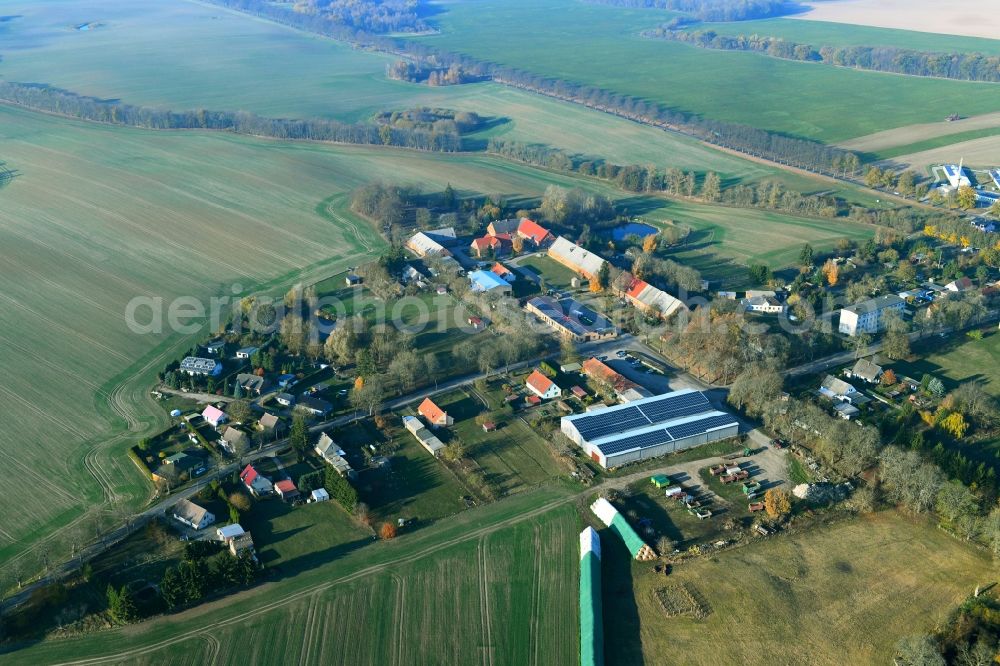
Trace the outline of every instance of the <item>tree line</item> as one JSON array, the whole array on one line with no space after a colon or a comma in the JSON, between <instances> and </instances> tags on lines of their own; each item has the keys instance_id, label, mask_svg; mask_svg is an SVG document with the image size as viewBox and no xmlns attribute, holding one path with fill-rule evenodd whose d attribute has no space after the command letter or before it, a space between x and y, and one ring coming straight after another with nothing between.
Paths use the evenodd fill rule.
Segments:
<instances>
[{"instance_id":1,"label":"tree line","mask_svg":"<svg viewBox=\"0 0 1000 666\"><path fill-rule=\"evenodd\" d=\"M1000 82L1000 56L989 56L979 52L961 53L930 52L889 46L819 46L786 40L780 37L757 35L721 35L712 30L687 31L674 29L669 24L641 33L646 37L686 43L709 49L755 52L778 58L890 73L986 82Z\"/></svg>"},{"instance_id":2,"label":"tree line","mask_svg":"<svg viewBox=\"0 0 1000 666\"><path fill-rule=\"evenodd\" d=\"M445 52L428 43L373 34L349 25L335 23L325 18L293 12L284 6L260 0L209 0L215 4L248 13L303 30L320 34L365 48L390 53L410 59L416 66L437 69L458 65L465 76L484 79L579 104L635 121L686 134L723 147L792 166L831 175L839 175L842 160L850 154L846 151L810 140L780 135L745 125L704 118L640 98L593 86L544 76L460 54ZM722 4L742 5L755 0L718 0Z\"/></svg>"},{"instance_id":3,"label":"tree line","mask_svg":"<svg viewBox=\"0 0 1000 666\"><path fill-rule=\"evenodd\" d=\"M402 32L425 32L431 27L419 16L421 0L321 0L299 0L295 5L295 11L304 14L375 33Z\"/></svg>"},{"instance_id":4,"label":"tree line","mask_svg":"<svg viewBox=\"0 0 1000 666\"><path fill-rule=\"evenodd\" d=\"M289 119L269 118L246 112L197 110L175 111L128 104L81 95L46 85L1 81L0 86L0 100L32 109L96 122L149 129L197 129L225 131L241 134L291 140L307 140L366 145L387 145L428 151L453 152L461 150L461 136L457 127L422 129L371 123L345 123L329 119Z\"/></svg>"},{"instance_id":5,"label":"tree line","mask_svg":"<svg viewBox=\"0 0 1000 666\"><path fill-rule=\"evenodd\" d=\"M688 13L702 21L711 22L726 22L759 19L781 16L790 13L800 6L796 3L785 0L587 0L588 2L628 8L648 8L663 9Z\"/></svg>"}]
</instances>

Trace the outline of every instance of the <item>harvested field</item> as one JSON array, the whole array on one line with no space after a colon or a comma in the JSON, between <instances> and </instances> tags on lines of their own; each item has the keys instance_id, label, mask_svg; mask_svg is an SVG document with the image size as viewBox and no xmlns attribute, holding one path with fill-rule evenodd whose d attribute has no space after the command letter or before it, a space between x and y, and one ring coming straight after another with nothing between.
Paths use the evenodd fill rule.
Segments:
<instances>
[{"instance_id":1,"label":"harvested field","mask_svg":"<svg viewBox=\"0 0 1000 666\"><path fill-rule=\"evenodd\" d=\"M618 638L617 648L606 656L608 664L654 663L659 664L719 664L719 647L739 636L740 664L890 664L893 646L902 636L930 630L979 585L995 579L996 571L989 554L972 549L938 529L924 517L912 519L890 511L792 535L777 535L757 544L678 564L667 579L647 565L631 564L631 576L606 581L606 590L634 583L634 593L605 596L605 632ZM692 601L675 590L692 584L712 613L701 619L676 612L692 608ZM605 568L628 565L617 548L607 550ZM666 616L659 591L670 585L669 603L676 616Z\"/></svg>"},{"instance_id":2,"label":"harvested field","mask_svg":"<svg viewBox=\"0 0 1000 666\"><path fill-rule=\"evenodd\" d=\"M866 153L880 153L896 147L909 145L930 139L979 130L1000 128L1000 112L970 117L955 121L944 121L906 126L855 138L838 144L843 148Z\"/></svg>"},{"instance_id":3,"label":"harvested field","mask_svg":"<svg viewBox=\"0 0 1000 666\"><path fill-rule=\"evenodd\" d=\"M899 156L892 159L894 163L907 166L915 170L926 170L930 165L957 162L962 158L966 167L981 168L995 168L1000 165L1000 134L947 145L946 146Z\"/></svg>"},{"instance_id":4,"label":"harvested field","mask_svg":"<svg viewBox=\"0 0 1000 666\"><path fill-rule=\"evenodd\" d=\"M1000 2L996 0L984 0L980 3L950 7L934 0L829 0L811 5L812 10L792 17L799 19L871 26L925 32L996 39L1000 32Z\"/></svg>"}]
</instances>

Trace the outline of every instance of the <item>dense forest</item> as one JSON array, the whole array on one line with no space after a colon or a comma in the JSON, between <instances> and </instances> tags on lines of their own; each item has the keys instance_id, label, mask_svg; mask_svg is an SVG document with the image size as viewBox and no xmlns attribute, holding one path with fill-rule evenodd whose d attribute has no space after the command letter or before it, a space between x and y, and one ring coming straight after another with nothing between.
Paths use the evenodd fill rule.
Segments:
<instances>
[{"instance_id":1,"label":"dense forest","mask_svg":"<svg viewBox=\"0 0 1000 666\"><path fill-rule=\"evenodd\" d=\"M229 131L234 133L283 139L311 140L368 145L388 145L422 150L452 152L461 150L461 137L455 124L427 129L368 123L349 124L327 119L300 120L268 118L245 112L194 110L177 112L98 99L43 85L2 81L0 85L0 100L36 110L98 122L152 129L199 129Z\"/></svg>"},{"instance_id":2,"label":"dense forest","mask_svg":"<svg viewBox=\"0 0 1000 666\"><path fill-rule=\"evenodd\" d=\"M457 85L482 80L487 77L473 75L465 71L460 64L454 63L449 66L438 66L431 60L419 62L408 60L399 60L386 66L386 76L391 79L419 83L425 83L432 86Z\"/></svg>"},{"instance_id":3,"label":"dense forest","mask_svg":"<svg viewBox=\"0 0 1000 666\"><path fill-rule=\"evenodd\" d=\"M344 25L374 33L405 32L425 32L431 28L419 17L420 0L299 0L294 7L294 11Z\"/></svg>"},{"instance_id":4,"label":"dense forest","mask_svg":"<svg viewBox=\"0 0 1000 666\"><path fill-rule=\"evenodd\" d=\"M663 9L688 13L703 21L712 22L726 22L759 19L785 15L798 10L801 6L789 0L586 0L592 3L631 8L650 8Z\"/></svg>"},{"instance_id":5,"label":"dense forest","mask_svg":"<svg viewBox=\"0 0 1000 666\"><path fill-rule=\"evenodd\" d=\"M756 52L783 59L811 62L883 72L986 82L1000 82L1000 56L987 56L981 53L937 53L882 46L850 46L846 47L820 46L794 42L771 36L752 35L726 36L711 30L689 31L671 29L671 24L643 32L646 37L681 42L712 49Z\"/></svg>"}]
</instances>

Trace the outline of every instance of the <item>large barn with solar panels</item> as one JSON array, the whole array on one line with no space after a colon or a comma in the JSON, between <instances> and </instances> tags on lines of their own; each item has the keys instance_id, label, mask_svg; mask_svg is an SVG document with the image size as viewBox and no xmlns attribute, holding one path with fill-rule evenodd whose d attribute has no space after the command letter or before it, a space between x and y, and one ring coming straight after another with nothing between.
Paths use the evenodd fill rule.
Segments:
<instances>
[{"instance_id":1,"label":"large barn with solar panels","mask_svg":"<svg viewBox=\"0 0 1000 666\"><path fill-rule=\"evenodd\" d=\"M595 461L607 469L625 464L655 457L736 436L738 432L738 421L730 414L716 410L704 394L696 390L686 389L619 405L595 412L562 417L560 431L584 450Z\"/></svg>"}]
</instances>

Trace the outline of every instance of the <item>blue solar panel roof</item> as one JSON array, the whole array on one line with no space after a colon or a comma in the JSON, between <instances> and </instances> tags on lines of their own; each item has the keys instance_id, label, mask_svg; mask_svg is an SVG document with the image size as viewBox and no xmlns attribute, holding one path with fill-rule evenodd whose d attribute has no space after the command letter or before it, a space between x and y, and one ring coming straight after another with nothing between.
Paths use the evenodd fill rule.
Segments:
<instances>
[{"instance_id":1,"label":"blue solar panel roof","mask_svg":"<svg viewBox=\"0 0 1000 666\"><path fill-rule=\"evenodd\" d=\"M667 430L674 439L681 439L704 433L723 426L733 425L738 423L736 419L732 416L727 414L723 414L697 420L671 427Z\"/></svg>"},{"instance_id":2,"label":"blue solar panel roof","mask_svg":"<svg viewBox=\"0 0 1000 666\"><path fill-rule=\"evenodd\" d=\"M611 441L598 446L601 452L607 455L612 455L637 448L649 448L673 441L673 439L670 434L666 429L658 429L653 431L623 438Z\"/></svg>"},{"instance_id":3,"label":"blue solar panel roof","mask_svg":"<svg viewBox=\"0 0 1000 666\"><path fill-rule=\"evenodd\" d=\"M614 407L591 414L586 414L568 418L584 440L593 441L613 435L705 412L712 411L712 405L702 393L695 391L684 391L666 394Z\"/></svg>"}]
</instances>

